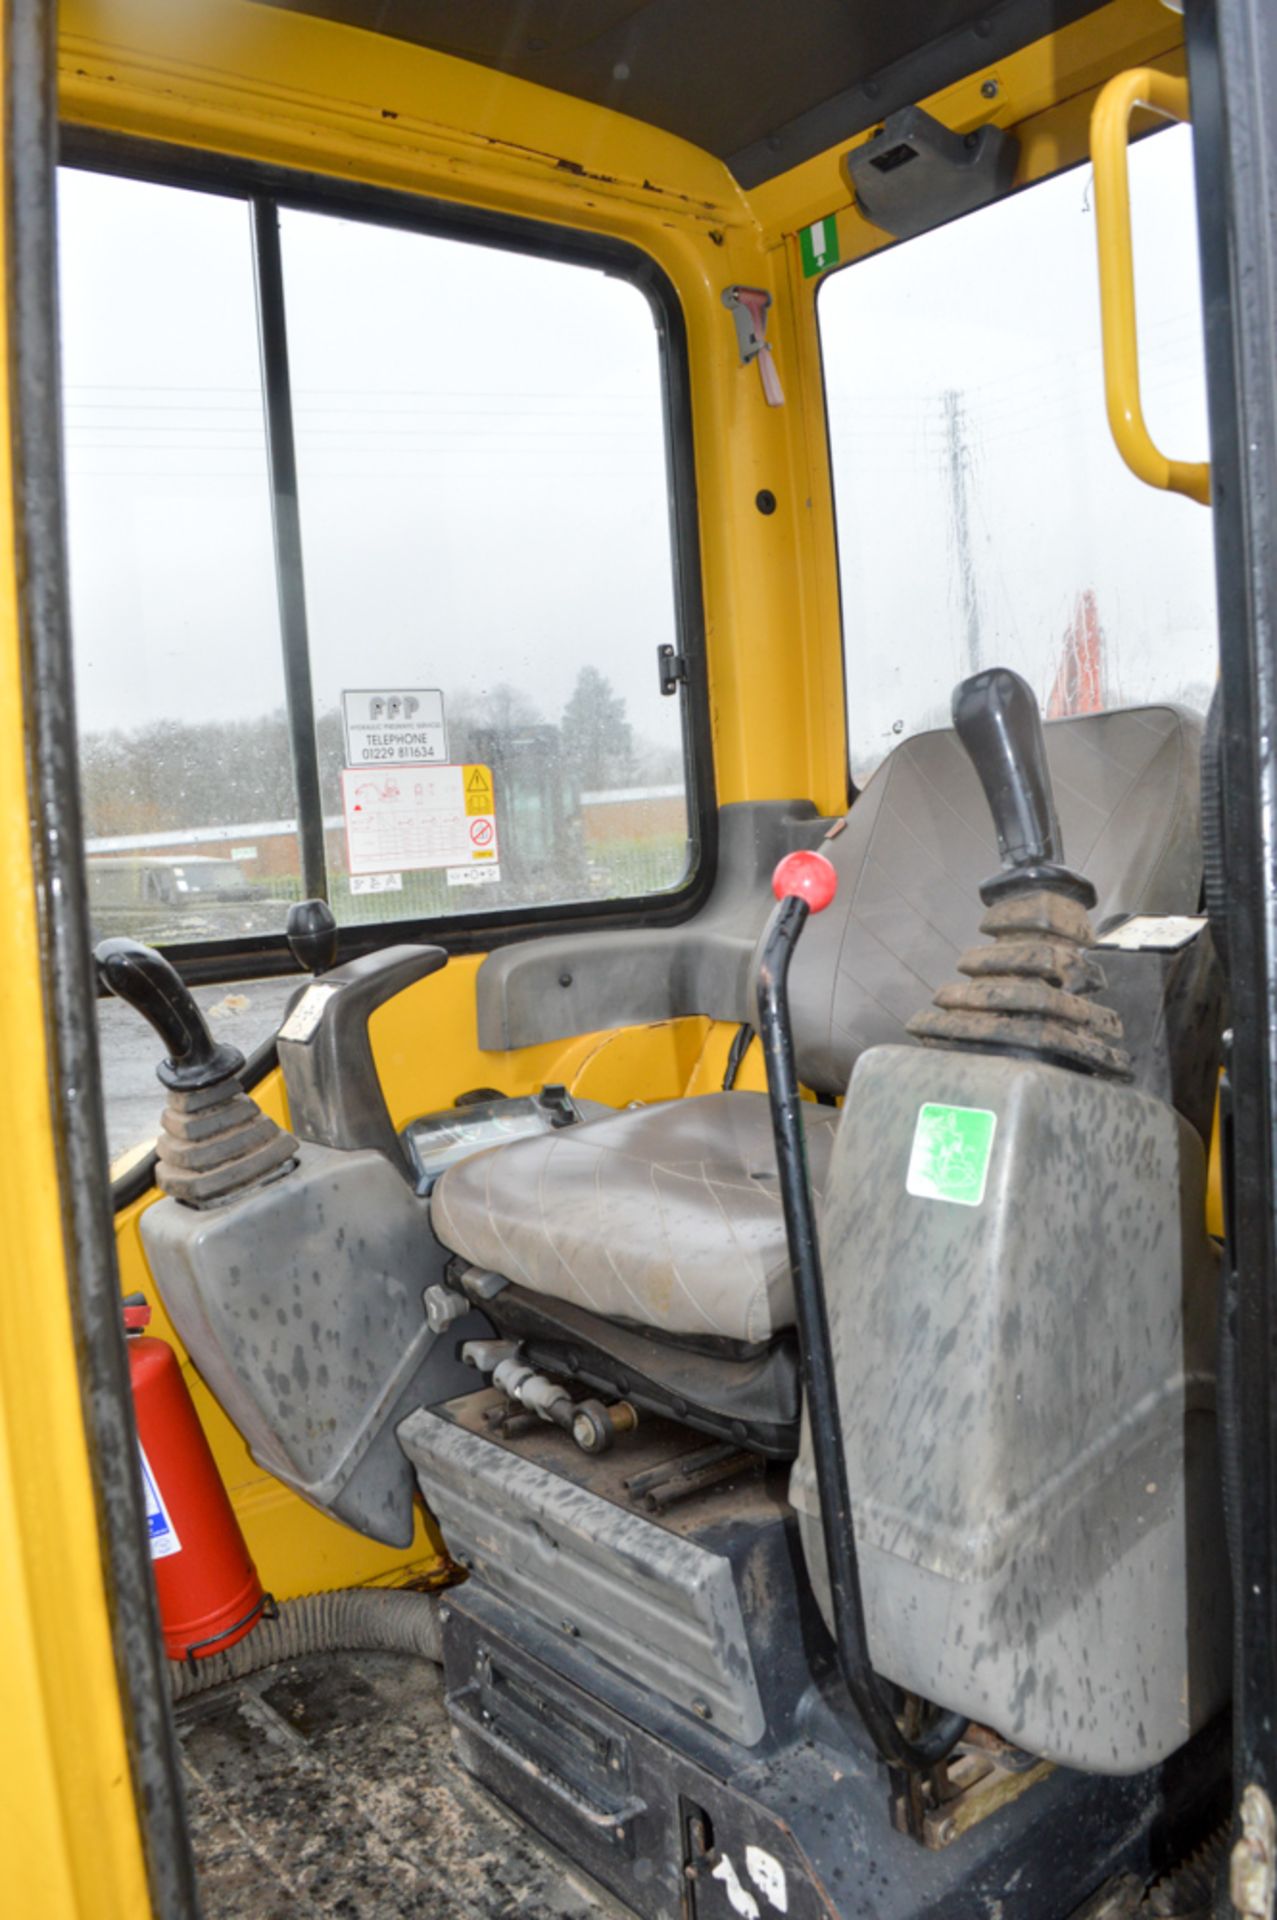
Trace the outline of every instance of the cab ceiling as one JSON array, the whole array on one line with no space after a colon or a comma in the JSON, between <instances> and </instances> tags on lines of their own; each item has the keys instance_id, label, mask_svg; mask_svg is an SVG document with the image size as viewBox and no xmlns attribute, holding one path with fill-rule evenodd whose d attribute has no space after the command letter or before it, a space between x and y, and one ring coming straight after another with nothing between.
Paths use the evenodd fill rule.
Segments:
<instances>
[{"instance_id":1,"label":"cab ceiling","mask_svg":"<svg viewBox=\"0 0 1277 1920\"><path fill-rule=\"evenodd\" d=\"M821 0L258 0L434 49L630 115L679 136L723 159L743 188L754 187L873 125L896 108L913 103L1098 8L1095 0Z\"/></svg>"}]
</instances>

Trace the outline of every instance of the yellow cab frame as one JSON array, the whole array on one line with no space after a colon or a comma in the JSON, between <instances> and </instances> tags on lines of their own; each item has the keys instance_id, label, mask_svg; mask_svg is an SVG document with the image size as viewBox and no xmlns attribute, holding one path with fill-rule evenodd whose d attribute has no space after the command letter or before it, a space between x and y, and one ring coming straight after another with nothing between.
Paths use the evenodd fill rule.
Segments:
<instances>
[{"instance_id":1,"label":"yellow cab frame","mask_svg":"<svg viewBox=\"0 0 1277 1920\"><path fill-rule=\"evenodd\" d=\"M393 194L438 210L639 250L674 289L686 337L707 726L715 804L804 794L830 815L848 802L838 578L814 281L802 275L798 234L812 220L835 217L844 262L884 242L853 206L836 147L746 193L720 161L647 124L435 52L250 0L10 0L3 13L4 408L10 453L1 478L0 865L9 924L0 1029L7 1095L0 1116L6 1283L0 1291L0 1613L7 1645L0 1691L0 1875L6 1912L108 1920L197 1910L132 1457L119 1297L145 1277L137 1222L153 1191L112 1216L94 1039L62 547L53 238L56 145L179 174L236 167L333 191L335 204ZM1225 802L1234 870L1252 877L1231 900L1234 1032L1229 1239L1242 1278L1240 1535L1243 1566L1234 1784L1277 1792L1277 1430L1273 1370L1277 1282L1277 754L1277 401L1271 377L1277 331L1277 30L1264 0L1189 0L1186 23L1154 0L1116 0L928 97L927 109L960 133L992 119L1018 133L1020 185L1081 159L1099 89L1134 68L1190 87L1201 207L1225 708ZM375 1017L377 1066L396 1122L495 1074L515 1094L554 1078L587 1095L669 1097L719 1083L732 1031L697 1018L491 1055L479 1052L469 1011L482 944L471 937L450 965ZM444 1577L442 1543L423 1523L407 1553L379 1547L323 1518L262 1472L196 1377L198 1409L265 1581L280 1598L321 1587ZM758 406L754 374L726 350L721 289L730 282L765 288L790 405ZM425 1011L437 1040L426 1061L413 1044ZM208 961L204 977L243 977L230 955ZM277 1071L257 1097L284 1116Z\"/></svg>"}]
</instances>

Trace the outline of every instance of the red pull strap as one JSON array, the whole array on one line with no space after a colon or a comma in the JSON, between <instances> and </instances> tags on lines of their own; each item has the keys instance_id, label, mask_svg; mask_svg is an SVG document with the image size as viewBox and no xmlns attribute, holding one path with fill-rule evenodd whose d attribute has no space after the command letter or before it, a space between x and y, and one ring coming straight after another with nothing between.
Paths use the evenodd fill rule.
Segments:
<instances>
[{"instance_id":1,"label":"red pull strap","mask_svg":"<svg viewBox=\"0 0 1277 1920\"><path fill-rule=\"evenodd\" d=\"M723 289L722 300L733 316L742 366L757 360L766 404L774 407L784 405L784 395L770 344L766 338L767 315L772 303L772 295L763 289L734 285Z\"/></svg>"}]
</instances>

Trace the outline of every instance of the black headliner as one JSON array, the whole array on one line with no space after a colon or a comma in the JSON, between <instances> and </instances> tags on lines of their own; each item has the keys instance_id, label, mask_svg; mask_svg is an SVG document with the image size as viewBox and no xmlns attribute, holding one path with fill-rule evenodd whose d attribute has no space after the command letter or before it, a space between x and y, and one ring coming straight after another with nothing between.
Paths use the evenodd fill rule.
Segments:
<instances>
[{"instance_id":1,"label":"black headliner","mask_svg":"<svg viewBox=\"0 0 1277 1920\"><path fill-rule=\"evenodd\" d=\"M744 187L754 186L876 123L884 114L921 98L1097 8L1099 0L841 0L260 0L436 49L620 111L677 134L724 160Z\"/></svg>"}]
</instances>

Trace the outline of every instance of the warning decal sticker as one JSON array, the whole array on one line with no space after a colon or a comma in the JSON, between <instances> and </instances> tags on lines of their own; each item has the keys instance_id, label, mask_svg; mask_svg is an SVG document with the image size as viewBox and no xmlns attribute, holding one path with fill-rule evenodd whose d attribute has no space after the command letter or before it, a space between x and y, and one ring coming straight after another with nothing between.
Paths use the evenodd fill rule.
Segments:
<instances>
[{"instance_id":1,"label":"warning decal sticker","mask_svg":"<svg viewBox=\"0 0 1277 1920\"><path fill-rule=\"evenodd\" d=\"M465 800L467 813L471 815L490 815L493 811L493 791L490 771L486 766L470 765L463 769L465 776Z\"/></svg>"},{"instance_id":2,"label":"warning decal sticker","mask_svg":"<svg viewBox=\"0 0 1277 1920\"><path fill-rule=\"evenodd\" d=\"M354 876L498 865L499 855L493 783L490 768L480 765L419 765L378 768L345 768L341 774L349 875Z\"/></svg>"},{"instance_id":3,"label":"warning decal sticker","mask_svg":"<svg viewBox=\"0 0 1277 1920\"><path fill-rule=\"evenodd\" d=\"M139 1450L144 1490L146 1520L152 1560L170 1556L181 1552L181 1544L169 1515L147 1457L139 1442Z\"/></svg>"},{"instance_id":4,"label":"warning decal sticker","mask_svg":"<svg viewBox=\"0 0 1277 1920\"><path fill-rule=\"evenodd\" d=\"M979 1206L984 1198L996 1124L996 1114L990 1110L926 1103L919 1109L906 1180L909 1195L968 1206Z\"/></svg>"}]
</instances>

